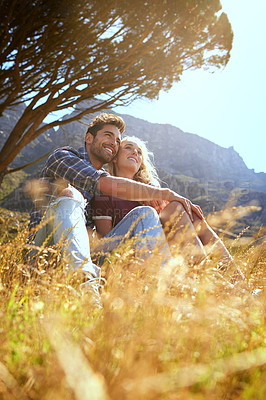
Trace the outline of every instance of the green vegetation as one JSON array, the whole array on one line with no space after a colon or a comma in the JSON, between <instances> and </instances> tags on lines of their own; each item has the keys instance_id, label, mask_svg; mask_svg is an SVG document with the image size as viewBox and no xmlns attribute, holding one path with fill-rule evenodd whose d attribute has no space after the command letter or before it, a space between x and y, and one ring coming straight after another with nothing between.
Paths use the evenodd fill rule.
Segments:
<instances>
[{"instance_id":1,"label":"green vegetation","mask_svg":"<svg viewBox=\"0 0 266 400\"><path fill-rule=\"evenodd\" d=\"M27 175L24 171L20 171L15 173L7 175L5 177L3 180L2 184L0 187L0 201L2 201L4 197L10 194L14 189L14 188L18 187L21 182L24 181L24 180Z\"/></svg>"},{"instance_id":2,"label":"green vegetation","mask_svg":"<svg viewBox=\"0 0 266 400\"><path fill-rule=\"evenodd\" d=\"M265 398L266 388L266 359L264 317L265 295L263 291L266 258L262 232L245 244L240 246L237 238L233 243L236 263L244 272L246 289L232 288L225 278L218 274L214 261L200 266L187 266L179 256L174 263L158 272L159 254L154 254L148 265L134 257L129 248L125 247L108 259L103 268L103 274L108 280L102 292L103 309L96 308L91 295L80 291L81 277L79 273L68 273L56 247L46 249L40 248L36 264L32 267L24 260L27 244L26 214L11 213L1 209L0 284L0 330L0 399L116 399L180 399L188 400L209 399L256 400ZM11 227L16 221L17 232L9 233Z\"/></svg>"}]
</instances>

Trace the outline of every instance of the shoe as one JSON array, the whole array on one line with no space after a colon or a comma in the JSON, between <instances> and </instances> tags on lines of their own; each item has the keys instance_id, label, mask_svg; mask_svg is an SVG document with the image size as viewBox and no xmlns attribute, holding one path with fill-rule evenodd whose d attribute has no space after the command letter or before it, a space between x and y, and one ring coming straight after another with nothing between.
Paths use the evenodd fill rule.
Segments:
<instances>
[{"instance_id":1,"label":"shoe","mask_svg":"<svg viewBox=\"0 0 266 400\"><path fill-rule=\"evenodd\" d=\"M102 309L103 307L101 299L100 291L99 290L104 286L103 282L106 281L102 278L93 278L92 279L90 275L87 275L87 280L85 280L81 285L80 283L80 288L83 296L84 295L89 295L91 298L92 304L99 309Z\"/></svg>"}]
</instances>

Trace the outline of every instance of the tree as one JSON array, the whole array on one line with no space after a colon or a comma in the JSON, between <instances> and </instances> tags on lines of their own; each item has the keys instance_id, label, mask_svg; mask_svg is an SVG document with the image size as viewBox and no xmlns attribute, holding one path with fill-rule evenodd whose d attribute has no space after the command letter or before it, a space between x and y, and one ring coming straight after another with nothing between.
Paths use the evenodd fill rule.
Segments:
<instances>
[{"instance_id":1,"label":"tree","mask_svg":"<svg viewBox=\"0 0 266 400\"><path fill-rule=\"evenodd\" d=\"M26 101L27 107L6 141L0 153L0 172L2 177L10 170L9 165L22 148L47 129L79 119L85 114L98 111L109 106L127 104L138 97L156 98L161 90L169 90L173 83L179 80L184 70L204 67L213 68L225 66L229 59L233 36L230 24L225 14L221 12L220 0L135 0L131 2L124 0L26 0L1 0L0 38L1 56L0 97L1 101L0 114L7 108ZM49 113L68 109L87 99L97 99L89 109L81 110L72 118L54 121L45 125L41 123Z\"/></svg>"}]
</instances>

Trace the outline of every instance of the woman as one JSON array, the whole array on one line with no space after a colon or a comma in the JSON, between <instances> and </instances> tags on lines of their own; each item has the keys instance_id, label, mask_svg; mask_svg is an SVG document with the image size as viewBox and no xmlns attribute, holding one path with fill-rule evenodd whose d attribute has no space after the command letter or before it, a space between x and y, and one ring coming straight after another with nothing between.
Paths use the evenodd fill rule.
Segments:
<instances>
[{"instance_id":1,"label":"woman","mask_svg":"<svg viewBox=\"0 0 266 400\"><path fill-rule=\"evenodd\" d=\"M181 204L177 202L168 203L164 201L151 201L144 204L154 207L158 213L162 225L173 255L175 249L180 253L182 249L182 255L190 260L195 264L199 263L209 254L217 253L221 268L233 260L223 243L207 223L205 219L201 219L194 211L191 219ZM135 137L125 137L121 142L119 151L117 156L109 166L109 171L111 175L135 180L141 182L159 186L159 179L155 169L150 159L150 155L144 142ZM123 219L125 215L136 207L143 205L138 202L122 200L108 196L99 196L94 199L92 206L95 224L97 233L101 237L111 236L112 229Z\"/></svg>"}]
</instances>

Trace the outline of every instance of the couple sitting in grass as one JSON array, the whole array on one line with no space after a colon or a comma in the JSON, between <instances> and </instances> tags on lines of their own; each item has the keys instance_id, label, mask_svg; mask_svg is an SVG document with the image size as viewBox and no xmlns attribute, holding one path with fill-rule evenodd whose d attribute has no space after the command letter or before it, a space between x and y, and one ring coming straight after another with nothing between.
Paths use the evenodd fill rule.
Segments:
<instances>
[{"instance_id":1,"label":"couple sitting in grass","mask_svg":"<svg viewBox=\"0 0 266 400\"><path fill-rule=\"evenodd\" d=\"M175 247L187 258L198 264L209 252L210 248L218 253L223 269L232 259L223 243L207 223L199 206L195 205L189 200L167 188L161 188L158 183L158 178L144 143L136 138L126 138L121 141L121 136L125 129L124 121L116 115L104 113L94 118L87 128L84 147L77 150L71 147L59 148L50 155L41 174L41 188L36 191L45 195L35 197L35 205L31 215L31 228L35 227L33 243L38 246L44 243L57 243L61 240L63 244L62 250L67 257L69 267L82 270L90 282L100 277L100 267L103 257L96 263L92 262L87 228L95 224L98 235L107 238L98 244L97 252L105 254L110 252L126 238L135 240L135 252L148 258L155 248L159 248L162 254L162 265L174 256L173 251ZM109 164L109 173L102 168L104 164Z\"/></svg>"}]
</instances>

